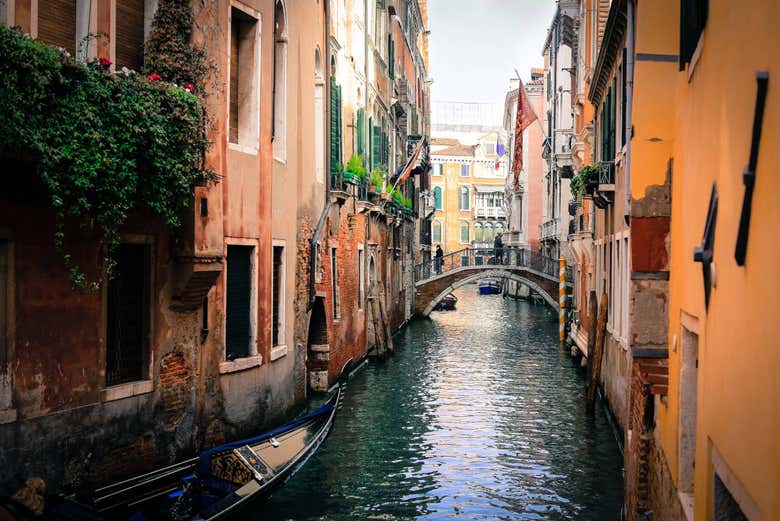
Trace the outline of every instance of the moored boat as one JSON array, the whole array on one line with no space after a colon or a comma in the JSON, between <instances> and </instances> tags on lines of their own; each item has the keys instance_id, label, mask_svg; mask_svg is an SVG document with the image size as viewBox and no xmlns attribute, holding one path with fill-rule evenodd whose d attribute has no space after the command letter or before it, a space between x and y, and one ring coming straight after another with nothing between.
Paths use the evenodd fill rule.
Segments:
<instances>
[{"instance_id":1,"label":"moored boat","mask_svg":"<svg viewBox=\"0 0 780 521\"><path fill-rule=\"evenodd\" d=\"M458 299L453 294L448 294L435 306L434 310L454 310Z\"/></svg>"},{"instance_id":2,"label":"moored boat","mask_svg":"<svg viewBox=\"0 0 780 521\"><path fill-rule=\"evenodd\" d=\"M49 500L44 516L35 518L67 521L84 519L101 520L128 520L137 521L161 519L218 520L233 514L251 502L267 497L295 473L317 449L328 435L335 417L341 391L339 386L324 404L313 412L276 429L255 437L224 444L202 452L199 456L149 473L97 489L87 497L71 497L60 500ZM10 500L0 502L0 520L7 511L11 519L28 519L26 509Z\"/></svg>"},{"instance_id":3,"label":"moored boat","mask_svg":"<svg viewBox=\"0 0 780 521\"><path fill-rule=\"evenodd\" d=\"M501 291L500 286L497 280L492 278L482 278L479 284L479 290L480 294L484 295L493 294L499 294Z\"/></svg>"}]
</instances>

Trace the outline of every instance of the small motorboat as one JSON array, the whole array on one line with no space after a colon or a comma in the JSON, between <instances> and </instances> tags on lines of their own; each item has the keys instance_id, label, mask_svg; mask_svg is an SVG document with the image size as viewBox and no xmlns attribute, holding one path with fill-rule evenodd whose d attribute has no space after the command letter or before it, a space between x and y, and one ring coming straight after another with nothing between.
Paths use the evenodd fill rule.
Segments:
<instances>
[{"instance_id":1,"label":"small motorboat","mask_svg":"<svg viewBox=\"0 0 780 521\"><path fill-rule=\"evenodd\" d=\"M482 278L479 284L479 290L480 294L485 295L500 294L501 290L500 286L497 280L492 278Z\"/></svg>"},{"instance_id":2,"label":"small motorboat","mask_svg":"<svg viewBox=\"0 0 780 521\"><path fill-rule=\"evenodd\" d=\"M436 305L434 309L439 311L444 310L455 310L458 298L451 294L448 294Z\"/></svg>"},{"instance_id":3,"label":"small motorboat","mask_svg":"<svg viewBox=\"0 0 780 521\"><path fill-rule=\"evenodd\" d=\"M251 502L267 497L293 475L317 449L327 436L334 421L341 391L339 386L324 404L313 412L276 429L258 436L221 445L202 452L199 456L137 477L97 489L87 497L81 496L47 500L46 513L35 519L67 520L126 520L139 521L160 519L215 520L232 515ZM23 507L8 499L0 502L0 520L6 512L14 519L26 519L30 517Z\"/></svg>"}]
</instances>

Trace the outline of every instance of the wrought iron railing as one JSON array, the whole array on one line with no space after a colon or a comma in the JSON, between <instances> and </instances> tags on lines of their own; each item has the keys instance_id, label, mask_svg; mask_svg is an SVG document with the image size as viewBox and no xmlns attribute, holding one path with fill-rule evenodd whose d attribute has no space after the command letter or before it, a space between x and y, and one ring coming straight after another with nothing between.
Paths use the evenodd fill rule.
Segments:
<instances>
[{"instance_id":1,"label":"wrought iron railing","mask_svg":"<svg viewBox=\"0 0 780 521\"><path fill-rule=\"evenodd\" d=\"M599 185L605 185L603 184L609 185L614 184L615 175L615 165L613 161L603 161L599 163Z\"/></svg>"},{"instance_id":2,"label":"wrought iron railing","mask_svg":"<svg viewBox=\"0 0 780 521\"><path fill-rule=\"evenodd\" d=\"M525 248L509 247L499 248L465 248L422 263L415 266L415 282L423 281L459 268L469 266L483 266L487 267L498 266L521 267L530 269L541 273L549 277L557 279L559 275L559 260L551 258ZM571 271L567 269L567 278L571 281Z\"/></svg>"}]
</instances>

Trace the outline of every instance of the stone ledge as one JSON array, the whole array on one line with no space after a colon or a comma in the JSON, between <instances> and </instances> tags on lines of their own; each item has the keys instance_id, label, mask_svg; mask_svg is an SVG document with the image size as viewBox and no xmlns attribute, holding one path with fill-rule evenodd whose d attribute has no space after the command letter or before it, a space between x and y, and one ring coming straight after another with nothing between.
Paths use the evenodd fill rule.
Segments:
<instances>
[{"instance_id":1,"label":"stone ledge","mask_svg":"<svg viewBox=\"0 0 780 521\"><path fill-rule=\"evenodd\" d=\"M287 355L288 349L286 345L280 345L272 348L270 355L270 361L273 362Z\"/></svg>"},{"instance_id":2,"label":"stone ledge","mask_svg":"<svg viewBox=\"0 0 780 521\"><path fill-rule=\"evenodd\" d=\"M236 359L232 361L225 361L220 363L219 370L220 374L225 374L243 371L255 367L262 365L262 355L257 354L252 356Z\"/></svg>"},{"instance_id":3,"label":"stone ledge","mask_svg":"<svg viewBox=\"0 0 780 521\"><path fill-rule=\"evenodd\" d=\"M140 381L132 382L107 387L101 391L101 401L105 402L118 400L152 392L154 388L152 380L144 380Z\"/></svg>"},{"instance_id":4,"label":"stone ledge","mask_svg":"<svg viewBox=\"0 0 780 521\"><path fill-rule=\"evenodd\" d=\"M12 408L0 410L0 424L5 424L15 422L17 419L17 410Z\"/></svg>"}]
</instances>

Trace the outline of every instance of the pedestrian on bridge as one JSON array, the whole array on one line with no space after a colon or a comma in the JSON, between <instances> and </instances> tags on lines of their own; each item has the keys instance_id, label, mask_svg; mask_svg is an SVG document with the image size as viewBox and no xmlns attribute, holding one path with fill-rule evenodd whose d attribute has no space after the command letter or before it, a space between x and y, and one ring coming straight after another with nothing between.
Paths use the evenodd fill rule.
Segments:
<instances>
[{"instance_id":1,"label":"pedestrian on bridge","mask_svg":"<svg viewBox=\"0 0 780 521\"><path fill-rule=\"evenodd\" d=\"M494 242L494 250L495 260L496 264L503 264L503 247L502 234L500 233L495 236Z\"/></svg>"},{"instance_id":2,"label":"pedestrian on bridge","mask_svg":"<svg viewBox=\"0 0 780 521\"><path fill-rule=\"evenodd\" d=\"M437 248L435 254L435 262L434 264L436 273L440 275L442 271L443 255L443 251L441 245L437 245Z\"/></svg>"}]
</instances>

